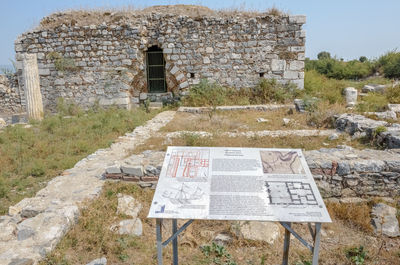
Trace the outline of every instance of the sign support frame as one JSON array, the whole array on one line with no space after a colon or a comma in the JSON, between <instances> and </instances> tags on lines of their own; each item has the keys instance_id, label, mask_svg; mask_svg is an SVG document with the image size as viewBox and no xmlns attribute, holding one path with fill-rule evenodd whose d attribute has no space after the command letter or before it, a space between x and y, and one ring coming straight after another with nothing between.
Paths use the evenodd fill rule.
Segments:
<instances>
[{"instance_id":1,"label":"sign support frame","mask_svg":"<svg viewBox=\"0 0 400 265\"><path fill-rule=\"evenodd\" d=\"M312 244L309 243L293 230L291 226L292 222L279 222L285 229L282 265L288 265L289 254L290 246L290 240L291 234L297 239L307 248L311 251L312 255L312 265L318 265L319 254L320 246L320 234L322 223L316 222L314 230L309 222L308 226L313 242ZM163 265L163 248L167 246L172 240L173 256L173 265L178 265L178 235L182 232L195 220L191 219L184 224L178 229L177 224L177 219L172 219L172 235L168 239L163 242L162 239L162 218L156 218L156 228L157 250L157 265Z\"/></svg>"}]
</instances>

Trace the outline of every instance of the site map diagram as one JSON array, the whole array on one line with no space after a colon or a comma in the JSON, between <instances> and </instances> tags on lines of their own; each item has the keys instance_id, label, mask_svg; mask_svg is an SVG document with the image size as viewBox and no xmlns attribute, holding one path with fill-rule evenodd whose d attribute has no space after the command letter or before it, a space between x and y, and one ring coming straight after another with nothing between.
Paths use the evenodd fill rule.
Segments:
<instances>
[{"instance_id":1,"label":"site map diagram","mask_svg":"<svg viewBox=\"0 0 400 265\"><path fill-rule=\"evenodd\" d=\"M224 220L245 220L295 222L331 222L330 217L301 150L297 149L249 148L221 147L168 147L157 186L149 212L148 218Z\"/></svg>"}]
</instances>

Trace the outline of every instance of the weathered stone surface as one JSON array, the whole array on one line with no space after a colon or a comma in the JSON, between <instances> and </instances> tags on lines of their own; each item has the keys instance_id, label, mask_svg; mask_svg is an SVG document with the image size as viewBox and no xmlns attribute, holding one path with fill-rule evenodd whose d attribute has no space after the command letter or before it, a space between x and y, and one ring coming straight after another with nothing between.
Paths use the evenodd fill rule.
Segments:
<instances>
[{"instance_id":1,"label":"weathered stone surface","mask_svg":"<svg viewBox=\"0 0 400 265\"><path fill-rule=\"evenodd\" d=\"M96 259L86 264L87 265L107 265L107 261L106 257L101 257L103 258Z\"/></svg>"},{"instance_id":2,"label":"weathered stone surface","mask_svg":"<svg viewBox=\"0 0 400 265\"><path fill-rule=\"evenodd\" d=\"M138 214L142 208L142 207L141 203L131 196L122 194L117 194L118 199L117 214L121 214L130 216L134 218L137 218Z\"/></svg>"},{"instance_id":3,"label":"weathered stone surface","mask_svg":"<svg viewBox=\"0 0 400 265\"><path fill-rule=\"evenodd\" d=\"M378 93L383 93L385 90L387 86L386 85L372 84L367 84L369 85L365 85L362 89L362 92L365 93L373 92Z\"/></svg>"},{"instance_id":4,"label":"weathered stone surface","mask_svg":"<svg viewBox=\"0 0 400 265\"><path fill-rule=\"evenodd\" d=\"M373 208L371 214L372 220L372 224L374 228L375 233L378 235L382 234L391 237L395 237L400 236L399 225L396 215L397 213L397 209L393 207L387 205L383 203L377 203Z\"/></svg>"},{"instance_id":5,"label":"weathered stone surface","mask_svg":"<svg viewBox=\"0 0 400 265\"><path fill-rule=\"evenodd\" d=\"M31 259L21 258L23 259L15 259L11 260L11 262L7 265L33 265L34 263L35 262Z\"/></svg>"},{"instance_id":6,"label":"weathered stone surface","mask_svg":"<svg viewBox=\"0 0 400 265\"><path fill-rule=\"evenodd\" d=\"M143 232L142 223L140 219L139 218L135 218L135 219L122 220L116 225L112 225L110 229L116 232L121 235L141 236Z\"/></svg>"},{"instance_id":7,"label":"weathered stone surface","mask_svg":"<svg viewBox=\"0 0 400 265\"><path fill-rule=\"evenodd\" d=\"M390 111L393 111L397 113L400 113L400 104L388 104L388 107Z\"/></svg>"},{"instance_id":8,"label":"weathered stone surface","mask_svg":"<svg viewBox=\"0 0 400 265\"><path fill-rule=\"evenodd\" d=\"M364 113L368 115L373 115L377 117L379 119L393 119L393 120L397 119L397 117L396 112L392 111L387 111L383 112L370 112Z\"/></svg>"},{"instance_id":9,"label":"weathered stone surface","mask_svg":"<svg viewBox=\"0 0 400 265\"><path fill-rule=\"evenodd\" d=\"M353 87L348 87L344 89L344 91L346 99L346 103L347 107L354 107L357 103L357 99L358 91Z\"/></svg>"},{"instance_id":10,"label":"weathered stone surface","mask_svg":"<svg viewBox=\"0 0 400 265\"><path fill-rule=\"evenodd\" d=\"M388 131L390 132L384 132L380 134L380 135L382 139L381 141L384 143L387 148L391 149L400 148L400 131L396 131L392 132Z\"/></svg>"},{"instance_id":11,"label":"weathered stone surface","mask_svg":"<svg viewBox=\"0 0 400 265\"><path fill-rule=\"evenodd\" d=\"M134 176L141 177L144 175L143 168L143 166L139 165L126 165L126 164L121 166L121 171L126 174Z\"/></svg>"},{"instance_id":12,"label":"weathered stone surface","mask_svg":"<svg viewBox=\"0 0 400 265\"><path fill-rule=\"evenodd\" d=\"M272 245L279 237L281 233L280 231L280 227L277 223L269 222L247 221L239 221L233 223L231 227L232 232L237 236L248 240L261 241L265 242Z\"/></svg>"},{"instance_id":13,"label":"weathered stone surface","mask_svg":"<svg viewBox=\"0 0 400 265\"><path fill-rule=\"evenodd\" d=\"M348 113L340 115L336 121L336 128L342 131L346 131L347 132L351 135L355 134L357 132L363 132L372 133L372 131L378 127L384 126L382 127L388 126L388 123L384 121L378 121L367 118L361 115L355 114L346 114Z\"/></svg>"}]
</instances>

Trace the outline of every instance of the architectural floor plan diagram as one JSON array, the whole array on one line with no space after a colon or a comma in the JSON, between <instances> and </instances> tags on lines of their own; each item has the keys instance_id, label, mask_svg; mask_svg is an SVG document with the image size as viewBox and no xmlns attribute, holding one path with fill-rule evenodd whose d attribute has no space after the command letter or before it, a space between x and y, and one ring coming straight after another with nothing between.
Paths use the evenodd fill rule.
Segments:
<instances>
[{"instance_id":1,"label":"architectural floor plan diagram","mask_svg":"<svg viewBox=\"0 0 400 265\"><path fill-rule=\"evenodd\" d=\"M201 181L207 181L209 174L209 157L210 151L207 149L196 149L192 150L184 149L179 150L175 150L171 153L167 170L166 176L170 178L187 178L196 180Z\"/></svg>"},{"instance_id":2,"label":"architectural floor plan diagram","mask_svg":"<svg viewBox=\"0 0 400 265\"><path fill-rule=\"evenodd\" d=\"M309 183L286 181L267 181L265 185L266 185L270 205L305 205L303 206L312 205L318 205L316 198L310 184Z\"/></svg>"}]
</instances>

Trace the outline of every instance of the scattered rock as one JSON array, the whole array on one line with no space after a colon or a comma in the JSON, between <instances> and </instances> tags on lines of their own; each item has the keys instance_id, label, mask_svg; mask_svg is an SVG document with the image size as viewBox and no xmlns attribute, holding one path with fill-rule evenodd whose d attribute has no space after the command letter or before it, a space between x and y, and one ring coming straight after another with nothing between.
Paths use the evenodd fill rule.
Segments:
<instances>
[{"instance_id":1,"label":"scattered rock","mask_svg":"<svg viewBox=\"0 0 400 265\"><path fill-rule=\"evenodd\" d=\"M393 120L397 119L397 117L396 112L389 110L390 111L380 112L367 112L364 114L370 115L374 115L379 119L393 119Z\"/></svg>"},{"instance_id":2,"label":"scattered rock","mask_svg":"<svg viewBox=\"0 0 400 265\"><path fill-rule=\"evenodd\" d=\"M87 265L106 265L107 263L107 261L106 257L101 257L103 258L96 259L86 264Z\"/></svg>"},{"instance_id":3,"label":"scattered rock","mask_svg":"<svg viewBox=\"0 0 400 265\"><path fill-rule=\"evenodd\" d=\"M142 207L141 203L131 196L122 194L117 194L118 199L117 214L122 214L130 216L134 218L137 218L138 214L142 208Z\"/></svg>"},{"instance_id":4,"label":"scattered rock","mask_svg":"<svg viewBox=\"0 0 400 265\"><path fill-rule=\"evenodd\" d=\"M160 172L161 172L161 168L155 167L152 165L148 165L145 167L145 171L146 175L150 175L159 176Z\"/></svg>"},{"instance_id":5,"label":"scattered rock","mask_svg":"<svg viewBox=\"0 0 400 265\"><path fill-rule=\"evenodd\" d=\"M269 120L264 118L260 118L262 117L258 118L255 120L259 123L264 123L269 122Z\"/></svg>"},{"instance_id":6,"label":"scattered rock","mask_svg":"<svg viewBox=\"0 0 400 265\"><path fill-rule=\"evenodd\" d=\"M240 238L243 238L248 240L261 241L265 242L272 245L279 238L280 234L280 228L278 224L273 222L269 222L247 221L240 221L232 224L231 229L234 234Z\"/></svg>"},{"instance_id":7,"label":"scattered rock","mask_svg":"<svg viewBox=\"0 0 400 265\"><path fill-rule=\"evenodd\" d=\"M388 132L383 132L380 134L381 142L389 149L393 149L400 148L400 131L386 131Z\"/></svg>"},{"instance_id":8,"label":"scattered rock","mask_svg":"<svg viewBox=\"0 0 400 265\"><path fill-rule=\"evenodd\" d=\"M377 203L373 208L371 214L372 220L372 224L374 228L375 233L378 235L382 234L391 237L395 237L400 236L399 225L398 221L396 217L397 209L393 207L387 205L383 203Z\"/></svg>"},{"instance_id":9,"label":"scattered rock","mask_svg":"<svg viewBox=\"0 0 400 265\"><path fill-rule=\"evenodd\" d=\"M297 111L302 113L305 112L305 103L303 99L296 99L295 98L294 103L296 110Z\"/></svg>"},{"instance_id":10,"label":"scattered rock","mask_svg":"<svg viewBox=\"0 0 400 265\"><path fill-rule=\"evenodd\" d=\"M353 87L348 87L344 89L344 91L346 99L346 106L349 107L354 107L356 105L357 101L357 97L358 91Z\"/></svg>"},{"instance_id":11,"label":"scattered rock","mask_svg":"<svg viewBox=\"0 0 400 265\"><path fill-rule=\"evenodd\" d=\"M388 123L384 121L378 121L371 119L367 118L364 116L356 114L349 114L345 113L345 114L340 115L337 119L335 123L337 129L341 131L345 131L349 133L351 135L355 134L357 132L365 132L368 134L372 134L373 131L378 127L383 127L388 126Z\"/></svg>"},{"instance_id":12,"label":"scattered rock","mask_svg":"<svg viewBox=\"0 0 400 265\"><path fill-rule=\"evenodd\" d=\"M213 240L213 242L214 242L218 245L226 246L230 244L233 240L231 236L225 233L221 233L217 235Z\"/></svg>"},{"instance_id":13,"label":"scattered rock","mask_svg":"<svg viewBox=\"0 0 400 265\"><path fill-rule=\"evenodd\" d=\"M286 126L290 124L291 123L291 119L287 118L283 118L283 124Z\"/></svg>"},{"instance_id":14,"label":"scattered rock","mask_svg":"<svg viewBox=\"0 0 400 265\"><path fill-rule=\"evenodd\" d=\"M332 134L327 138L331 141L336 140L339 138L339 135L336 133L334 133Z\"/></svg>"},{"instance_id":15,"label":"scattered rock","mask_svg":"<svg viewBox=\"0 0 400 265\"><path fill-rule=\"evenodd\" d=\"M362 89L363 94L364 93L368 93L372 92L377 93L384 93L385 90L387 86L386 85L372 84L367 84L369 85L365 85Z\"/></svg>"}]
</instances>

